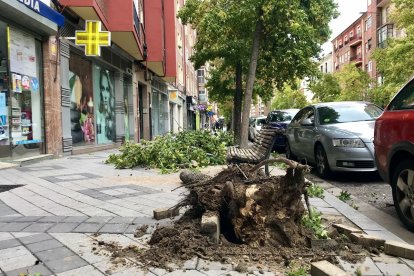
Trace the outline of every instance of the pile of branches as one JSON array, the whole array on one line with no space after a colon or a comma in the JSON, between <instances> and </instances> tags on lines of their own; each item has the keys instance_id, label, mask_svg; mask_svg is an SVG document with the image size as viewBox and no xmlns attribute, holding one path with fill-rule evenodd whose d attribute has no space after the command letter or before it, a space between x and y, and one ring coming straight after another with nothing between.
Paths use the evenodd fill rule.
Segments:
<instances>
[{"instance_id":1,"label":"pile of branches","mask_svg":"<svg viewBox=\"0 0 414 276\"><path fill-rule=\"evenodd\" d=\"M128 142L119 148L120 154L111 154L106 161L107 164L114 164L117 169L132 168L141 166L160 169L162 173L168 173L175 172L184 168L194 168L225 164L225 158L227 147L233 144L233 137L231 133L227 132L219 132L214 135L210 132L206 130L200 130L198 131L183 131L176 134L169 134L157 137L152 141L147 141L143 140L139 143L134 143Z\"/></svg>"}]
</instances>

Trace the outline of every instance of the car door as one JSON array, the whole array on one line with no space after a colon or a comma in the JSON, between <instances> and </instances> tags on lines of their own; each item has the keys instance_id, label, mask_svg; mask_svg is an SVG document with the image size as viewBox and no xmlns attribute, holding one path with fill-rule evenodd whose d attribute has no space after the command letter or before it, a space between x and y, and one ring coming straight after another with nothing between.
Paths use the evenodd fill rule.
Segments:
<instances>
[{"instance_id":1,"label":"car door","mask_svg":"<svg viewBox=\"0 0 414 276\"><path fill-rule=\"evenodd\" d=\"M310 107L306 107L298 112L292 120L287 129L287 133L288 141L290 146L291 152L295 155L300 158L303 157L303 154L300 143L301 143L302 127L300 123L304 119L306 115L309 111Z\"/></svg>"},{"instance_id":2,"label":"car door","mask_svg":"<svg viewBox=\"0 0 414 276\"><path fill-rule=\"evenodd\" d=\"M315 119L315 111L314 107L309 107L303 115L302 120L300 121L299 144L299 149L302 153L301 156L307 160L312 162L314 158L314 143L316 134Z\"/></svg>"}]
</instances>

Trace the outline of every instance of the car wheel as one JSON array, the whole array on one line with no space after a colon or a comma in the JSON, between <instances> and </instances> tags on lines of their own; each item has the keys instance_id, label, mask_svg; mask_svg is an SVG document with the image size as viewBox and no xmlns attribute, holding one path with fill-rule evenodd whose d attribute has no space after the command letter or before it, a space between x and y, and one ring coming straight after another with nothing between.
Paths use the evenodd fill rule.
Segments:
<instances>
[{"instance_id":1,"label":"car wheel","mask_svg":"<svg viewBox=\"0 0 414 276\"><path fill-rule=\"evenodd\" d=\"M285 154L287 159L294 160L298 159L297 158L291 151L290 145L288 140L286 138L286 150Z\"/></svg>"},{"instance_id":2,"label":"car wheel","mask_svg":"<svg viewBox=\"0 0 414 276\"><path fill-rule=\"evenodd\" d=\"M398 165L394 173L392 180L392 191L394 204L396 209L397 213L402 221L406 226L409 230L414 232L414 160L405 160Z\"/></svg>"},{"instance_id":3,"label":"car wheel","mask_svg":"<svg viewBox=\"0 0 414 276\"><path fill-rule=\"evenodd\" d=\"M315 156L316 170L318 174L321 178L326 178L330 176L331 172L329 166L328 160L324 149L323 146L319 145L317 145L315 151Z\"/></svg>"}]
</instances>

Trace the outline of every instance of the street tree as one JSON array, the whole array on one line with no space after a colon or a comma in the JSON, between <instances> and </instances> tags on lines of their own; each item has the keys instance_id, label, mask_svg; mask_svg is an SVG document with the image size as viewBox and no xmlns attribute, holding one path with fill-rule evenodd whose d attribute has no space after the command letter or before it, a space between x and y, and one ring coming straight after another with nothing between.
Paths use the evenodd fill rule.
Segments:
<instances>
[{"instance_id":1,"label":"street tree","mask_svg":"<svg viewBox=\"0 0 414 276\"><path fill-rule=\"evenodd\" d=\"M371 79L368 73L357 67L352 63L351 63L344 66L339 72L335 73L335 78L336 78L341 89L339 94L337 100L342 101L357 101L366 100L368 96L368 91L371 81Z\"/></svg>"},{"instance_id":2,"label":"street tree","mask_svg":"<svg viewBox=\"0 0 414 276\"><path fill-rule=\"evenodd\" d=\"M397 32L400 32L405 35L394 38L388 38L385 42L387 47L383 48L379 48L373 53L373 58L377 63L377 69L383 77L383 84L377 87L374 91L376 93L373 97L377 103L383 106L387 104L400 87L413 76L414 68L414 1L410 0L391 0L395 7L394 11L391 14L391 21L394 22Z\"/></svg>"},{"instance_id":3,"label":"street tree","mask_svg":"<svg viewBox=\"0 0 414 276\"><path fill-rule=\"evenodd\" d=\"M288 81L307 76L312 72L314 67L311 58L319 53L321 44L329 37L330 32L328 24L336 14L336 6L333 0L252 0L237 1L221 0L188 0L180 16L184 23L191 23L198 33L195 56L199 55L204 57L202 61L209 61L218 58L224 58L235 62L239 61L242 65L247 64L247 72L244 96L240 143L242 147L247 146L249 115L254 89L258 87L255 83L257 74L263 80L263 84L272 85L280 88ZM205 54L201 55L199 51L205 50Z\"/></svg>"},{"instance_id":4,"label":"street tree","mask_svg":"<svg viewBox=\"0 0 414 276\"><path fill-rule=\"evenodd\" d=\"M273 110L284 109L297 108L301 108L305 107L308 103L306 97L303 92L297 89L293 89L290 85L285 85L284 89L281 91L276 91L275 95L271 103L271 106Z\"/></svg>"},{"instance_id":5,"label":"street tree","mask_svg":"<svg viewBox=\"0 0 414 276\"><path fill-rule=\"evenodd\" d=\"M320 74L318 78L311 80L309 87L313 94L313 101L318 102L325 102L336 101L340 94L341 90L338 80L334 76L334 75L330 73Z\"/></svg>"}]
</instances>

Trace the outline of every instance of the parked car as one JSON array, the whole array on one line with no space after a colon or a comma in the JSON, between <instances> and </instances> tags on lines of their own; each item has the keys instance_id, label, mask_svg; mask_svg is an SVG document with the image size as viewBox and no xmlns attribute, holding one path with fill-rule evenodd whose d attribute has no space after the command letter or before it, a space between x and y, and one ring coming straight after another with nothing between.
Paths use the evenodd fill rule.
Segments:
<instances>
[{"instance_id":1,"label":"parked car","mask_svg":"<svg viewBox=\"0 0 414 276\"><path fill-rule=\"evenodd\" d=\"M300 109L285 109L283 110L277 110L269 112L269 113L266 119L266 127L271 128L281 128L286 130L287 126L291 121L294 116L296 115L299 110ZM281 135L276 138L275 144L273 148L273 151L281 152L279 153L285 152L286 146L286 137L283 135Z\"/></svg>"},{"instance_id":2,"label":"parked car","mask_svg":"<svg viewBox=\"0 0 414 276\"><path fill-rule=\"evenodd\" d=\"M254 117L250 118L249 127L249 131L248 136L249 140L253 141L255 140L259 130L261 129L262 125L266 123L266 117L262 116L260 117Z\"/></svg>"},{"instance_id":3,"label":"parked car","mask_svg":"<svg viewBox=\"0 0 414 276\"><path fill-rule=\"evenodd\" d=\"M373 143L375 119L382 113L382 109L372 103L362 102L330 102L326 103L314 104L301 109L292 120L287 129L286 135L287 137L286 156L291 159L297 158L303 160L315 165L317 173L323 178L328 177L332 171L342 171L346 172L355 171L367 172L377 170L374 159L374 148Z\"/></svg>"},{"instance_id":4,"label":"parked car","mask_svg":"<svg viewBox=\"0 0 414 276\"><path fill-rule=\"evenodd\" d=\"M376 156L376 161L379 172L383 179L391 185L394 204L398 215L407 228L414 232L414 132L413 128L414 124L414 79L410 80L393 99L386 108L384 112L377 120L375 126L374 141Z\"/></svg>"}]
</instances>

